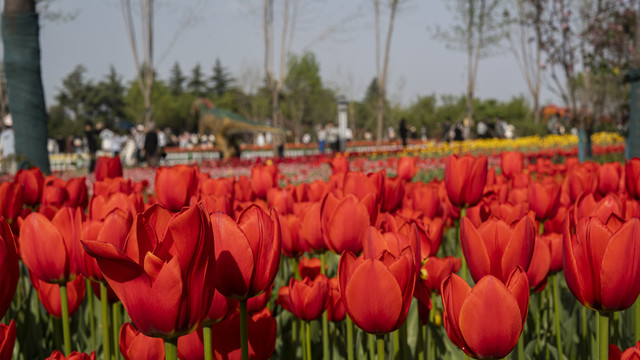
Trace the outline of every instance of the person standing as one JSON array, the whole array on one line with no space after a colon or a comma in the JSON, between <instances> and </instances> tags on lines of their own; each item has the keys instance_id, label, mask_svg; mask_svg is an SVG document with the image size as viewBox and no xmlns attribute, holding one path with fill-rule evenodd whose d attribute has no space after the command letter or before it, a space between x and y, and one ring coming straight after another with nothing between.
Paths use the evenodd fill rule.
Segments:
<instances>
[{"instance_id":1,"label":"person standing","mask_svg":"<svg viewBox=\"0 0 640 360\"><path fill-rule=\"evenodd\" d=\"M407 146L407 133L408 129L407 128L406 119L402 117L399 124L399 128L398 132L401 139L403 148Z\"/></svg>"},{"instance_id":2,"label":"person standing","mask_svg":"<svg viewBox=\"0 0 640 360\"><path fill-rule=\"evenodd\" d=\"M11 114L7 114L4 118L3 121L5 128L0 134L0 139L2 154L2 172L5 173L12 174L12 175L16 173L15 143L15 136L14 131L12 127L12 119Z\"/></svg>"},{"instance_id":3,"label":"person standing","mask_svg":"<svg viewBox=\"0 0 640 360\"><path fill-rule=\"evenodd\" d=\"M98 147L97 141L96 132L93 127L93 123L88 119L85 123L85 137L86 143L90 158L89 169L89 173L93 173L95 168L96 158L96 154Z\"/></svg>"},{"instance_id":4,"label":"person standing","mask_svg":"<svg viewBox=\"0 0 640 360\"><path fill-rule=\"evenodd\" d=\"M147 130L146 134L144 138L144 146L145 158L147 165L154 168L157 166L158 158L158 138L157 134L155 130L155 125L152 121Z\"/></svg>"},{"instance_id":5,"label":"person standing","mask_svg":"<svg viewBox=\"0 0 640 360\"><path fill-rule=\"evenodd\" d=\"M320 154L324 154L326 145L326 132L322 125L323 124L318 124L316 128L317 135L318 141L318 149L320 153Z\"/></svg>"}]
</instances>

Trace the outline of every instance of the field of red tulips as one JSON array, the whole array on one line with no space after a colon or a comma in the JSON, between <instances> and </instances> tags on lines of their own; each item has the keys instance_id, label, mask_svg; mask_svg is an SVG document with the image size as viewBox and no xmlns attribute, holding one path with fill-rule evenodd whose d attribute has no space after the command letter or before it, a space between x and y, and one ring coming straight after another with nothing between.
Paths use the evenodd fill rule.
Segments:
<instances>
[{"instance_id":1,"label":"field of red tulips","mask_svg":"<svg viewBox=\"0 0 640 360\"><path fill-rule=\"evenodd\" d=\"M451 155L438 158L413 157L312 157L302 161L243 163L227 168L210 164L122 170L119 159L100 158L92 177L44 176L37 168L22 171L0 184L0 317L0 360L63 359L323 359L551 359L640 359L640 209L640 160L579 163L574 157L506 151L484 155Z\"/></svg>"}]
</instances>

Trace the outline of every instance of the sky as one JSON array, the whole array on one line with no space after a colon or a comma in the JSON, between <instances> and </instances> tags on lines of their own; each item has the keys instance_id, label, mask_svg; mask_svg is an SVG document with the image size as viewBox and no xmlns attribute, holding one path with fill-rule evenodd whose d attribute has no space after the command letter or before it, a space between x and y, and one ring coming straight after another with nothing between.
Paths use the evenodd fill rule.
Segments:
<instances>
[{"instance_id":1,"label":"sky","mask_svg":"<svg viewBox=\"0 0 640 360\"><path fill-rule=\"evenodd\" d=\"M154 64L160 78L167 79L171 68L176 61L187 76L198 62L207 76L211 74L216 57L245 90L257 86L263 76L264 48L262 24L261 0L157 0L154 27ZM131 46L127 36L119 0L51 0L49 10L61 13L65 20L41 20L41 48L43 80L48 107L60 89L62 80L80 63L87 68L86 78L96 81L106 76L112 64L127 82L134 79L135 70ZM376 74L374 14L371 0L303 0L300 5L296 28L290 51L296 55L311 50L319 61L323 82L351 99L361 100L367 86ZM397 14L391 45L387 91L389 100L407 105L424 95L462 95L466 88L466 53L449 50L441 40L434 38L435 28L450 28L454 20L443 0L406 0ZM512 55L506 50L500 54L480 61L476 92L477 97L506 100L519 95L529 96L525 82ZM283 1L277 1L274 13L276 38L280 38L282 13L278 5ZM383 41L386 30L388 12L382 12ZM542 103L550 102L554 98L547 92L543 92ZM278 62L280 51L278 42L274 59ZM139 12L134 19L139 23Z\"/></svg>"}]
</instances>

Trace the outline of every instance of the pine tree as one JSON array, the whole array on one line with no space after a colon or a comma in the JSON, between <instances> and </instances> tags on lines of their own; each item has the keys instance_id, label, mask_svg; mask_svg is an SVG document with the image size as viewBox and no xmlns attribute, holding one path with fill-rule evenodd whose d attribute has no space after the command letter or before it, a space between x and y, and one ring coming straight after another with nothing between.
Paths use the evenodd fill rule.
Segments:
<instances>
[{"instance_id":1,"label":"pine tree","mask_svg":"<svg viewBox=\"0 0 640 360\"><path fill-rule=\"evenodd\" d=\"M178 62L175 62L173 66L170 71L171 71L169 81L169 86L172 95L176 96L182 94L184 90L184 84L187 78L183 74Z\"/></svg>"},{"instance_id":2,"label":"pine tree","mask_svg":"<svg viewBox=\"0 0 640 360\"><path fill-rule=\"evenodd\" d=\"M196 96L201 97L205 96L207 91L205 80L203 78L203 74L199 63L193 68L192 73L187 85L187 89Z\"/></svg>"},{"instance_id":3,"label":"pine tree","mask_svg":"<svg viewBox=\"0 0 640 360\"><path fill-rule=\"evenodd\" d=\"M228 91L233 80L232 78L226 70L221 64L219 58L216 58L215 64L213 68L213 74L210 80L212 84L211 88L214 95L219 96L223 95L224 93Z\"/></svg>"}]
</instances>

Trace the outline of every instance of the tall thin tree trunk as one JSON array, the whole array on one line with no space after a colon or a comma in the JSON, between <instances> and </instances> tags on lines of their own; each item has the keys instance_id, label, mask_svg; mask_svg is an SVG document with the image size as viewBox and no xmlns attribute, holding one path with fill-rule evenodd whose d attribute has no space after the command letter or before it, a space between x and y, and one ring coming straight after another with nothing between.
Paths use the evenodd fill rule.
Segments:
<instances>
[{"instance_id":1,"label":"tall thin tree trunk","mask_svg":"<svg viewBox=\"0 0 640 360\"><path fill-rule=\"evenodd\" d=\"M385 49L384 61L382 67L381 73L378 79L379 96L377 110L377 146L381 146L382 140L384 117L384 107L386 96L386 91L387 73L389 60L391 40L393 32L394 21L398 4L398 0L392 0L390 7L389 23L388 25ZM376 17L378 17L378 11L377 9L378 3L376 0ZM378 39L379 27L376 28L377 37Z\"/></svg>"},{"instance_id":2,"label":"tall thin tree trunk","mask_svg":"<svg viewBox=\"0 0 640 360\"><path fill-rule=\"evenodd\" d=\"M15 148L19 167L37 166L45 173L50 173L50 167L47 148L48 131L47 126L47 116L41 74L39 32L39 23L34 0L5 0L2 18L2 33L4 52L4 68L7 81L7 89L10 111L12 115L15 138Z\"/></svg>"}]
</instances>

